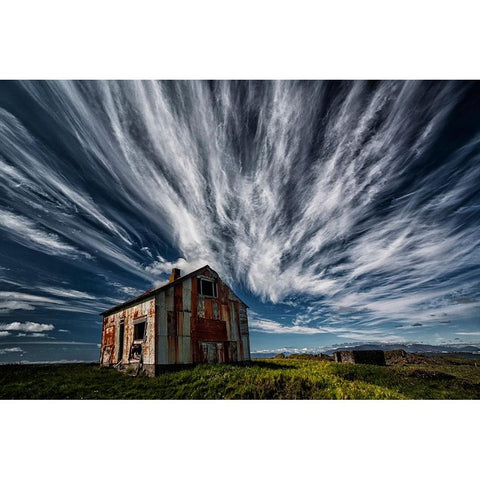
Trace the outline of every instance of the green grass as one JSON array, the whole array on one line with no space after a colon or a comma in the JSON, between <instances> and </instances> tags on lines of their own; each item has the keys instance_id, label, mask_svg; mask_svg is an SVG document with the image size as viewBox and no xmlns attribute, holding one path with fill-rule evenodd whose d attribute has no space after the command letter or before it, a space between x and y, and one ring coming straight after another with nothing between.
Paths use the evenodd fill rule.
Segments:
<instances>
[{"instance_id":1,"label":"green grass","mask_svg":"<svg viewBox=\"0 0 480 480\"><path fill-rule=\"evenodd\" d=\"M113 369L100 368L91 364L47 365L0 365L0 399L6 399L480 399L480 368L473 365L417 365L384 367L365 365L340 364L324 361L300 359L253 360L250 365L201 365L164 373L154 378L127 376Z\"/></svg>"}]
</instances>

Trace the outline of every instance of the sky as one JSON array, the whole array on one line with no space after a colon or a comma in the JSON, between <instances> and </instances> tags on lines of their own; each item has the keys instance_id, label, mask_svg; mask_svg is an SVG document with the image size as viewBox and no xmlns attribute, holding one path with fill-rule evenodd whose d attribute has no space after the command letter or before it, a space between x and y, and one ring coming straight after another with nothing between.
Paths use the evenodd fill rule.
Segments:
<instances>
[{"instance_id":1,"label":"sky","mask_svg":"<svg viewBox=\"0 0 480 480\"><path fill-rule=\"evenodd\" d=\"M102 311L167 281L173 266L186 273L208 263L249 306L251 352L318 351L337 344L374 343L480 344L480 82L363 81L122 81L1 81L0 90L0 362L98 361Z\"/></svg>"}]
</instances>

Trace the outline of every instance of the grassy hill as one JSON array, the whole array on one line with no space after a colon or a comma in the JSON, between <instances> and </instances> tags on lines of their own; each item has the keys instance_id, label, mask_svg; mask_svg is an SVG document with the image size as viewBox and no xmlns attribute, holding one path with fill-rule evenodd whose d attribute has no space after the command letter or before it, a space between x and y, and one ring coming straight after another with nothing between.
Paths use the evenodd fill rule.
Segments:
<instances>
[{"instance_id":1,"label":"grassy hill","mask_svg":"<svg viewBox=\"0 0 480 480\"><path fill-rule=\"evenodd\" d=\"M253 361L248 365L198 365L164 373L154 378L127 376L113 369L100 368L93 364L33 365L0 365L0 399L7 399L480 399L480 369L473 360L449 358L435 363L394 365L385 367L366 365L338 364L321 358L283 358Z\"/></svg>"}]
</instances>

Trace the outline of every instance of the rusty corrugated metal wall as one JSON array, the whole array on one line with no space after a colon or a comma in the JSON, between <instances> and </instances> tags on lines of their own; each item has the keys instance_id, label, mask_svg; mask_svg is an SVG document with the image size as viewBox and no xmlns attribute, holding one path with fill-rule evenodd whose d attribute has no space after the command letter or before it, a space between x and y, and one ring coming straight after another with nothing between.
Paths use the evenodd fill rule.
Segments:
<instances>
[{"instance_id":1,"label":"rusty corrugated metal wall","mask_svg":"<svg viewBox=\"0 0 480 480\"><path fill-rule=\"evenodd\" d=\"M248 326L245 306L228 287L222 281L215 272L205 269L197 278L202 278L210 279L217 283L217 298L210 298L200 295L197 291L197 279L192 279L192 340L193 362L234 362L250 360L249 347L245 348L244 341L248 344ZM247 333L244 339L241 335L241 320L242 316L245 323L243 328ZM243 316L239 315L242 310Z\"/></svg>"},{"instance_id":2,"label":"rusty corrugated metal wall","mask_svg":"<svg viewBox=\"0 0 480 480\"><path fill-rule=\"evenodd\" d=\"M101 351L101 358L100 363L103 365L110 365L118 363L130 363L130 352L134 337L134 327L137 322L145 321L145 334L142 347L143 363L147 365L155 365L155 349L156 345L155 336L155 315L156 307L154 298L150 298L130 307L114 313L104 318ZM120 338L120 331L122 322L123 324L124 337L122 342ZM120 345L124 346L120 352Z\"/></svg>"},{"instance_id":3,"label":"rusty corrugated metal wall","mask_svg":"<svg viewBox=\"0 0 480 480\"><path fill-rule=\"evenodd\" d=\"M191 310L190 306L191 290L191 279L189 278L182 282L156 294L157 310L157 364L181 364L192 363L191 350L191 327L190 322Z\"/></svg>"},{"instance_id":4,"label":"rusty corrugated metal wall","mask_svg":"<svg viewBox=\"0 0 480 480\"><path fill-rule=\"evenodd\" d=\"M146 332L143 344L143 365L186 364L208 362L237 362L250 360L249 336L246 306L221 280L215 272L207 268L196 276L188 278L154 294L135 305L124 309L105 317L102 336L101 364L110 365L119 362L126 364L139 360L131 357L130 352L134 337L134 324L142 318L146 318ZM200 295L198 291L198 278L208 279L216 283L217 297ZM119 353L120 337L120 326L123 321L124 327L123 353Z\"/></svg>"}]
</instances>

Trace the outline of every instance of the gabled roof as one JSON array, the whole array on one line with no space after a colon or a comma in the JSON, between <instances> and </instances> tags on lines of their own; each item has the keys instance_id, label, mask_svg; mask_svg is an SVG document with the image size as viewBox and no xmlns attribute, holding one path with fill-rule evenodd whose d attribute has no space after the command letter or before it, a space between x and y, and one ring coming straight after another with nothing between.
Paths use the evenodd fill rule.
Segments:
<instances>
[{"instance_id":1,"label":"gabled roof","mask_svg":"<svg viewBox=\"0 0 480 480\"><path fill-rule=\"evenodd\" d=\"M174 281L166 283L166 284L156 288L152 289L146 291L140 295L115 306L99 314L102 316L106 316L118 310L124 309L126 307L139 301L150 297L156 294L180 283L189 278L198 274L207 268L218 276L218 273L216 272L207 264L200 268L180 277ZM244 305L248 307L241 299L239 299Z\"/></svg>"}]
</instances>

